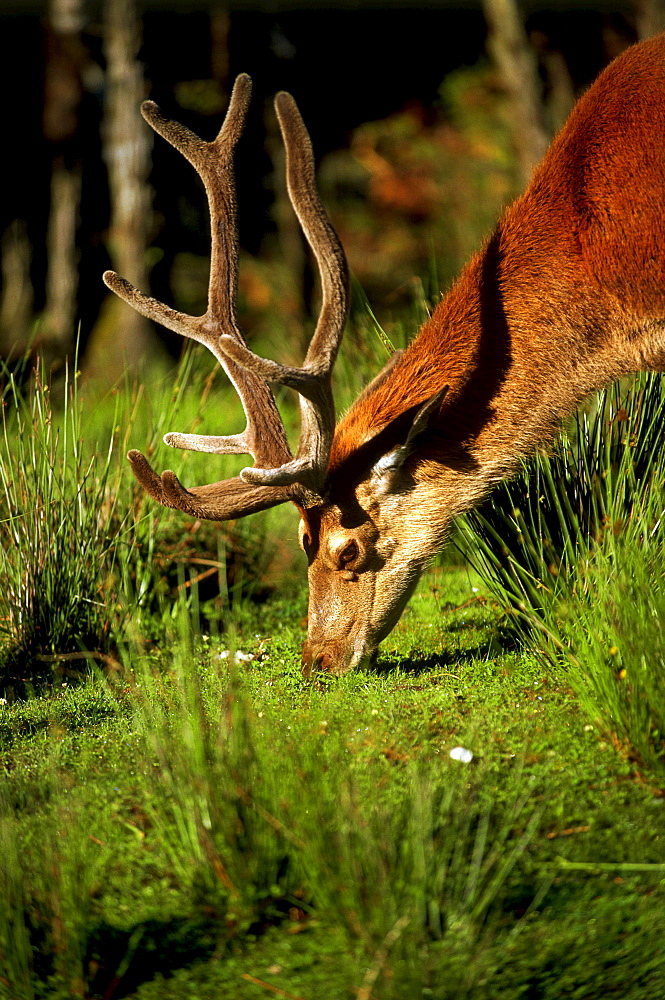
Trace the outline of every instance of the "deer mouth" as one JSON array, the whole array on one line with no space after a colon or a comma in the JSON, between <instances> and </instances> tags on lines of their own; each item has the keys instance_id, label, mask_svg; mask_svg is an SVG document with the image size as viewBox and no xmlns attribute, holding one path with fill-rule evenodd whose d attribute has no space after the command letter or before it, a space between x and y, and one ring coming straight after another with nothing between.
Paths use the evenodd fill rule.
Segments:
<instances>
[{"instance_id":1,"label":"deer mouth","mask_svg":"<svg viewBox=\"0 0 665 1000\"><path fill-rule=\"evenodd\" d=\"M308 680L314 680L317 675L325 674L340 677L358 667L369 666L374 666L378 656L378 646L359 641L347 647L336 649L330 646L322 647L315 646L307 640L303 645L302 662L302 670L304 678Z\"/></svg>"}]
</instances>

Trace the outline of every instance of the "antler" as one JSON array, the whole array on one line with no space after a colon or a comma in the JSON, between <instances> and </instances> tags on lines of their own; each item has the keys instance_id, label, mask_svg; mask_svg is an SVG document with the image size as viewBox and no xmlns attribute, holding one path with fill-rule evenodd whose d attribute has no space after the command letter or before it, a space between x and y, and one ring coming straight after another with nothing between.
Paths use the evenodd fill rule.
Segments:
<instances>
[{"instance_id":1,"label":"antler","mask_svg":"<svg viewBox=\"0 0 665 1000\"><path fill-rule=\"evenodd\" d=\"M292 499L306 506L320 502L335 423L331 376L348 311L348 273L343 249L321 203L316 188L312 144L293 97L283 92L276 96L275 105L286 150L288 191L294 208L317 261L321 277L322 304L317 326L302 369L292 368L259 357L247 348L236 318L238 251L233 155L244 124L251 93L251 79L243 73L236 80L225 120L215 141L207 143L180 124L164 117L154 102L145 102L140 110L151 126L188 159L203 180L210 208L212 237L208 308L201 318L183 314L148 296L110 270L103 275L107 286L143 315L177 333L206 345L224 368L241 399L247 423L243 433L227 436L168 433L163 440L174 447L220 454L252 454L255 466L241 470L240 476L209 485L185 489L171 470L158 476L140 451L128 452L133 471L144 487L159 503L205 519L220 520L242 516ZM301 439L294 459L268 382L275 382L295 388L301 395Z\"/></svg>"}]
</instances>

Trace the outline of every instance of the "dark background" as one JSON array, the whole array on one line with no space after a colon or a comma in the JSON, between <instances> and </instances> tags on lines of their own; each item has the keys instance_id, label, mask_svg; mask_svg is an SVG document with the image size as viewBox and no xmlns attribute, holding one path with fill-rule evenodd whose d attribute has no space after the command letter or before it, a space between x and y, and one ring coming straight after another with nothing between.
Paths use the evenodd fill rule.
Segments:
<instances>
[{"instance_id":1,"label":"dark background","mask_svg":"<svg viewBox=\"0 0 665 1000\"><path fill-rule=\"evenodd\" d=\"M254 103L238 162L241 244L251 254L261 254L265 232L271 230L269 162L265 147L265 104L277 90L286 89L294 93L312 136L317 157L347 145L352 131L363 122L379 119L405 107L418 106L424 115L436 103L440 82L452 70L485 59L486 28L481 6L445 4L344 5L220 4L139 3L143 37L140 58L145 74L145 94L206 138L212 138L222 117L216 107L207 113L182 106L177 96L183 83L216 79L222 92L239 71L249 72L254 81ZM45 4L0 2L0 84L3 90L3 194L0 200L0 232L6 232L15 220L24 220L32 253L30 272L35 320L45 306L46 236L50 207L50 180L54 156L82 164L82 191L77 233L80 277L76 311L84 344L93 328L106 292L99 277L110 261L105 239L109 216L109 199L101 139L105 86L101 3L88 3L82 36L86 68L75 133L60 142L46 136L43 117L45 67L51 45ZM629 4L603 4L591 9L571 4L534 3L520 6L528 33L541 49L562 52L576 93L583 89L611 57L636 38L633 7ZM175 250L207 255L206 213L191 169L156 139L151 180L157 223L152 237L163 245L151 275L153 293L168 297L170 263ZM220 12L228 14L223 54L213 45L214 19Z\"/></svg>"}]
</instances>

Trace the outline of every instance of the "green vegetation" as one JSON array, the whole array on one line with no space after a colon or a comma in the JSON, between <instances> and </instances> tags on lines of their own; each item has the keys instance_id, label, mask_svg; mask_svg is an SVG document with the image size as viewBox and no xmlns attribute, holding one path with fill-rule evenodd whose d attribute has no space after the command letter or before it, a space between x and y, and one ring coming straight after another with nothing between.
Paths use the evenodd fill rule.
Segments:
<instances>
[{"instance_id":1,"label":"green vegetation","mask_svg":"<svg viewBox=\"0 0 665 1000\"><path fill-rule=\"evenodd\" d=\"M390 332L394 319L413 303L420 303L424 289L426 298L435 303L478 247L479 239L490 232L504 206L520 192L509 123L510 107L489 62L448 73L440 88L436 107L426 112L415 103L381 120L362 123L350 135L349 148L327 154L318 175L325 204L331 207L334 223L348 254L351 268L381 312L379 316Z\"/></svg>"},{"instance_id":2,"label":"green vegetation","mask_svg":"<svg viewBox=\"0 0 665 1000\"><path fill-rule=\"evenodd\" d=\"M176 383L156 375L143 395L127 384L101 399L72 373L54 394L41 377L6 378L0 473L4 497L1 677L6 701L0 708L0 995L10 1000L240 998L464 998L495 1000L665 996L662 924L665 913L664 666L661 514L663 502L662 395L655 378L602 397L527 474L497 495L492 516L467 521L461 533L477 571L441 562L429 573L385 647L377 669L315 686L303 682L298 661L306 604L304 567L294 545L295 516L286 507L232 526L204 526L150 504L137 491L123 457L126 445L148 443L157 464L170 465L155 443L164 430L232 424L241 417L227 390L187 359ZM174 461L185 482L210 480L209 457L188 453ZM354 392L356 372L342 360L340 382Z\"/></svg>"},{"instance_id":3,"label":"green vegetation","mask_svg":"<svg viewBox=\"0 0 665 1000\"><path fill-rule=\"evenodd\" d=\"M662 543L663 486L665 482L665 458L660 444L665 423L665 394L660 376L644 373L625 384L617 384L600 393L581 410L549 450L542 450L520 475L496 489L488 502L459 521L460 534L467 552L496 594L529 627L542 625L542 617L556 618L558 599L573 593L589 593L590 585L580 573L582 561L590 565L604 559L605 570L620 570L628 550L638 549L659 578L657 555Z\"/></svg>"},{"instance_id":4,"label":"green vegetation","mask_svg":"<svg viewBox=\"0 0 665 1000\"><path fill-rule=\"evenodd\" d=\"M513 620L513 627L554 662L563 657L568 660L570 682L589 716L636 760L658 770L664 757L665 693L662 680L665 651L660 627L665 601L662 557L665 503L665 454L660 446L665 425L665 395L660 375L642 374L629 385L617 385L600 394L558 439L551 452L541 452L514 481L503 484L486 504L460 521L460 536L470 558Z\"/></svg>"}]
</instances>

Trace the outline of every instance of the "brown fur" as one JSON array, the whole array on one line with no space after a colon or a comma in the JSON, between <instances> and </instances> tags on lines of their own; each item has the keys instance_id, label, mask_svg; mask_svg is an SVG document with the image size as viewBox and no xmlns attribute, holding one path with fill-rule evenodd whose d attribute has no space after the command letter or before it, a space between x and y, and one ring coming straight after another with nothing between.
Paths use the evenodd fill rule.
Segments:
<instances>
[{"instance_id":1,"label":"brown fur","mask_svg":"<svg viewBox=\"0 0 665 1000\"><path fill-rule=\"evenodd\" d=\"M336 428L328 469L328 498L318 509L306 512L303 531L310 562L310 623L304 654L305 671L316 667L338 673L369 657L395 624L425 564L443 542L453 517L479 500L526 457L590 391L634 370L665 368L665 36L658 36L628 50L605 70L572 112L522 197L508 209L482 250L473 258L395 367L353 406ZM435 419L391 479L376 475L375 462L404 443L417 409L446 385L450 389ZM346 542L355 544L359 558L344 566L337 559Z\"/></svg>"},{"instance_id":2,"label":"brown fur","mask_svg":"<svg viewBox=\"0 0 665 1000\"><path fill-rule=\"evenodd\" d=\"M366 399L352 408L336 429L328 471L334 475L366 439L430 397L446 382L451 386L436 427L453 446L475 437L491 418L489 402L500 395L505 407L512 397L520 407L559 387L561 403L538 430L548 434L560 416L596 385L641 366L633 338L640 335L646 320L665 318L665 210L662 193L665 188L665 35L633 47L607 69L576 107L522 197L511 206L482 251L467 266L451 291L445 296L389 377ZM560 390L563 373L581 368L589 374L573 392ZM610 343L616 343L613 360L603 357ZM650 352L645 368L654 362Z\"/></svg>"}]
</instances>

